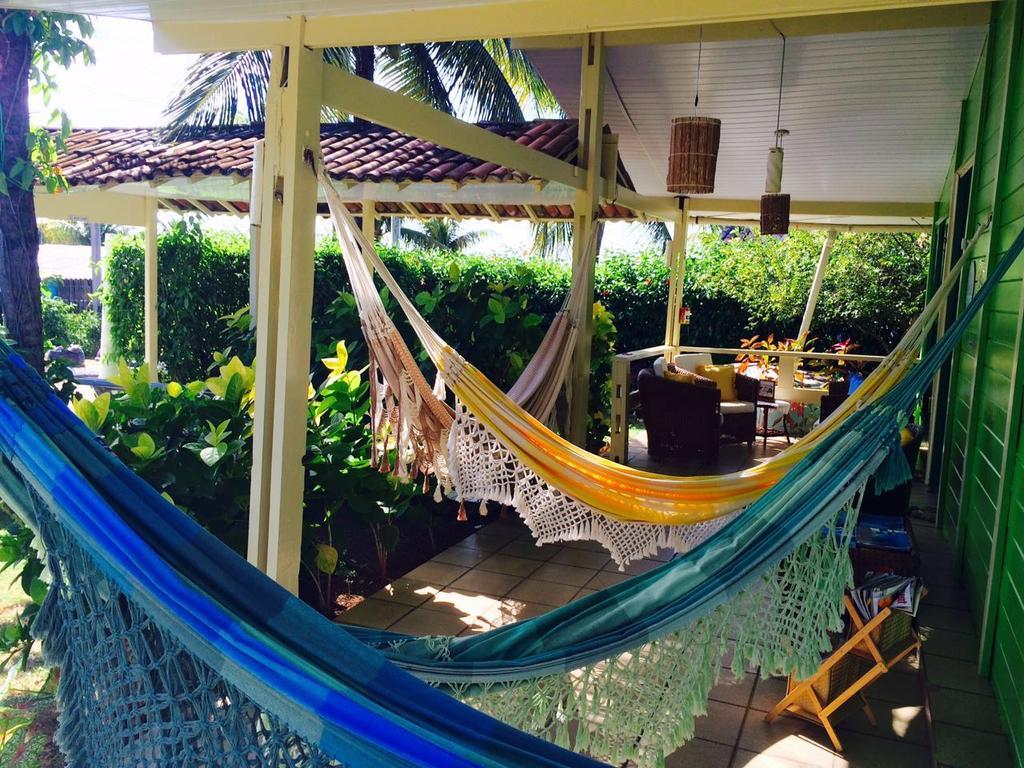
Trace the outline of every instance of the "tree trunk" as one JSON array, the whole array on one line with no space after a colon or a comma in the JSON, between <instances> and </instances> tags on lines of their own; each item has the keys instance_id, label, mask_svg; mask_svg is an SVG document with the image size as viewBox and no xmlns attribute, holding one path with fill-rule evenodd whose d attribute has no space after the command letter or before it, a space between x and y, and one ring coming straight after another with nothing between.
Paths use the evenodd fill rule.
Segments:
<instances>
[{"instance_id":1,"label":"tree trunk","mask_svg":"<svg viewBox=\"0 0 1024 768\"><path fill-rule=\"evenodd\" d=\"M38 255L39 241L32 188L24 190L13 180L9 180L7 196L0 194L0 307L7 330L28 363L38 370L42 370L42 327ZM7 173L20 157L29 162L26 140L29 129L29 75L32 56L32 42L29 36L0 31L0 113L3 119L2 169ZM0 12L0 22L7 13Z\"/></svg>"}]
</instances>

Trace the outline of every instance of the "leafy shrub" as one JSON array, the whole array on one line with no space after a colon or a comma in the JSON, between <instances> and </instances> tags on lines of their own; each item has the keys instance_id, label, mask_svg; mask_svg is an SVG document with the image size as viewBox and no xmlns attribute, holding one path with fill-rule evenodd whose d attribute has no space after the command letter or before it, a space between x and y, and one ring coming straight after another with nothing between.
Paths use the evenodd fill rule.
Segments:
<instances>
[{"instance_id":1,"label":"leafy shrub","mask_svg":"<svg viewBox=\"0 0 1024 768\"><path fill-rule=\"evenodd\" d=\"M97 313L89 309L80 310L74 305L43 291L41 299L44 346L51 347L77 344L82 347L87 357L94 357L98 351L100 342L100 319Z\"/></svg>"},{"instance_id":2,"label":"leafy shrub","mask_svg":"<svg viewBox=\"0 0 1024 768\"><path fill-rule=\"evenodd\" d=\"M220 348L223 328L220 319L248 303L248 240L242 236L228 233L204 234L194 220L182 219L163 232L159 239L159 279L158 284L159 354L172 378L192 379L201 375L211 350ZM106 268L106 287L103 299L108 313L114 347L129 360L141 362L143 355L143 315L144 242L141 236L117 238Z\"/></svg>"},{"instance_id":3,"label":"leafy shrub","mask_svg":"<svg viewBox=\"0 0 1024 768\"><path fill-rule=\"evenodd\" d=\"M238 552L245 552L252 460L254 368L237 357L217 353L209 377L184 384L172 380L163 388L150 387L145 366L133 369L121 360L118 374L111 379L124 390L115 394L105 393L92 400L76 397L71 404L74 411L124 462L173 503ZM305 503L303 515L302 568L318 605L327 612L335 590L334 578L351 575L343 554L345 537L338 528L354 520L369 527L377 544L376 560L382 575L386 575L388 554L399 542L394 522L412 506L415 488L379 471L370 464L371 440L366 422L368 385L359 371L349 369L346 344L337 343L332 357L320 364L308 406ZM234 322L249 323L240 315Z\"/></svg>"}]
</instances>

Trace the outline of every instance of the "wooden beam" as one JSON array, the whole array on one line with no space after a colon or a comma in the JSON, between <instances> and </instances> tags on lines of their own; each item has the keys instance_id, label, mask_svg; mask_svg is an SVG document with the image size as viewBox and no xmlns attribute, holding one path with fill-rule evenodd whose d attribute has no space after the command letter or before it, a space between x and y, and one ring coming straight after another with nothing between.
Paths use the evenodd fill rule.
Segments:
<instances>
[{"instance_id":1,"label":"wooden beam","mask_svg":"<svg viewBox=\"0 0 1024 768\"><path fill-rule=\"evenodd\" d=\"M148 370L149 379L152 383L158 381L158 366L159 362L158 343L158 240L157 217L158 206L156 198L146 198L146 215L144 245L144 360Z\"/></svg>"},{"instance_id":2,"label":"wooden beam","mask_svg":"<svg viewBox=\"0 0 1024 768\"><path fill-rule=\"evenodd\" d=\"M789 226L791 230L826 231L834 231L838 233L872 232L877 233L904 233L915 234L931 232L931 224L908 225L900 224L837 224L824 222L796 221L791 220ZM759 219L737 219L722 217L695 216L690 219L696 225L710 224L756 228L760 226Z\"/></svg>"},{"instance_id":3,"label":"wooden beam","mask_svg":"<svg viewBox=\"0 0 1024 768\"><path fill-rule=\"evenodd\" d=\"M791 216L844 217L912 218L925 222L930 222L933 210L933 202L892 202L838 201L809 201L793 200L791 206ZM735 199L702 197L692 199L690 208L691 215L698 216L704 213L715 214L760 214L760 199Z\"/></svg>"},{"instance_id":4,"label":"wooden beam","mask_svg":"<svg viewBox=\"0 0 1024 768\"><path fill-rule=\"evenodd\" d=\"M957 0L776 0L770 4L755 0L734 0L726 4L716 0L693 0L683 3L673 0L646 0L642 3L624 3L619 0L508 0L475 4L470 12L462 5L433 8L403 9L364 15L318 17L310 30L309 44L318 47L341 46L534 36L557 34L585 34L598 31L633 30L765 20L782 20L786 18L883 11L889 9L928 8L933 10L938 6L963 4Z\"/></svg>"},{"instance_id":5,"label":"wooden beam","mask_svg":"<svg viewBox=\"0 0 1024 768\"><path fill-rule=\"evenodd\" d=\"M77 218L99 223L143 227L147 225L147 197L142 195L100 190L95 188L80 190L76 188L68 192L53 194L37 188L34 194L36 213L38 218L59 219L68 219Z\"/></svg>"},{"instance_id":6,"label":"wooden beam","mask_svg":"<svg viewBox=\"0 0 1024 768\"><path fill-rule=\"evenodd\" d=\"M304 45L305 22L301 18L293 21L291 45L276 54L271 88L278 102L268 123L265 149L272 172L265 181L261 245L260 313L257 320L257 422L254 426L254 461L250 515L261 522L250 525L250 558L253 554L253 534L260 538L263 521L266 525L266 573L293 592L297 592L301 550L304 471L302 460L305 454L317 191L316 177L305 159L306 150L318 151L321 104L322 53ZM268 211L269 203L279 199L281 204ZM279 301L275 313L270 296ZM273 265L277 261L276 280Z\"/></svg>"},{"instance_id":7,"label":"wooden beam","mask_svg":"<svg viewBox=\"0 0 1024 768\"><path fill-rule=\"evenodd\" d=\"M440 146L574 188L581 188L583 181L575 166L474 125L457 119L431 107L334 67L325 67L323 71L323 104L370 121L435 143Z\"/></svg>"},{"instance_id":8,"label":"wooden beam","mask_svg":"<svg viewBox=\"0 0 1024 768\"><path fill-rule=\"evenodd\" d=\"M990 2L932 7L901 8L843 13L715 23L695 23L683 25L605 31L605 45L611 47L675 44L696 44L701 37L704 43L775 38L781 33L788 38L811 36L877 32L913 29L955 28L986 25L990 17ZM579 47L583 34L564 34L513 38L513 47L523 50L560 49Z\"/></svg>"},{"instance_id":9,"label":"wooden beam","mask_svg":"<svg viewBox=\"0 0 1024 768\"><path fill-rule=\"evenodd\" d=\"M586 444L593 326L593 302L597 243L597 218L603 181L600 170L603 157L604 46L601 33L591 33L581 51L581 69L578 165L584 170L583 186L576 191L574 204L572 271L583 273L583 297L576 320L577 334L568 383L569 399L568 439L581 447Z\"/></svg>"},{"instance_id":10,"label":"wooden beam","mask_svg":"<svg viewBox=\"0 0 1024 768\"><path fill-rule=\"evenodd\" d=\"M193 21L154 21L152 25L154 51L163 54L173 54L267 49L285 44L289 39L291 31L289 22L285 20L197 23Z\"/></svg>"}]
</instances>

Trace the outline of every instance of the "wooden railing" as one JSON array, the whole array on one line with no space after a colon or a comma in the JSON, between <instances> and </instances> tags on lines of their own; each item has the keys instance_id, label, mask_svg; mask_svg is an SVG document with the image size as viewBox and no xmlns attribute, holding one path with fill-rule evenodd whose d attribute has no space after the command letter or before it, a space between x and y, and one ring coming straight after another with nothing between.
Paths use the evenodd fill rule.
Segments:
<instances>
[{"instance_id":1,"label":"wooden railing","mask_svg":"<svg viewBox=\"0 0 1024 768\"><path fill-rule=\"evenodd\" d=\"M622 464L628 463L629 432L629 416L639 407L639 393L636 387L636 377L638 372L648 361L661 356L671 357L680 353L704 353L734 357L738 355L757 355L776 359L780 362L776 393L780 399L795 402L819 402L825 390L798 386L794 377L801 360L807 359L852 362L875 363L882 361L884 357L876 355L851 354L805 351L772 351L729 348L686 346L673 347L662 345L616 355L612 360L611 438L608 457Z\"/></svg>"}]
</instances>

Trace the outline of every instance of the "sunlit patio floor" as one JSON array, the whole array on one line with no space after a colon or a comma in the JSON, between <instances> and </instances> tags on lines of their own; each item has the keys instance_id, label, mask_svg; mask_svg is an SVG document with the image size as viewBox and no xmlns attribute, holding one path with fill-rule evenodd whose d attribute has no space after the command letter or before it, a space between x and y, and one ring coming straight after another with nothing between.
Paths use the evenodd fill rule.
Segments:
<instances>
[{"instance_id":1,"label":"sunlit patio floor","mask_svg":"<svg viewBox=\"0 0 1024 768\"><path fill-rule=\"evenodd\" d=\"M929 592L919 613L920 630L925 643L921 659L911 657L865 690L879 723L874 728L856 707L837 728L845 750L836 754L822 728L788 716L767 724L763 716L785 693L785 680L749 674L736 682L729 671L711 694L707 717L698 718L695 738L667 759L667 768L795 767L835 768L998 767L1013 765L989 683L976 674L977 641L964 592L955 586L948 546L932 525L916 522L915 531L922 557L922 574ZM345 614L345 622L413 634L466 635L531 617L656 566L671 558L671 553L636 562L621 574L600 546L589 542L536 546L522 522L508 519L492 522L383 589ZM767 446L724 448L717 471L732 471L785 448L785 439L770 439ZM666 467L649 460L636 440L630 463L666 471ZM912 506L927 507L932 503L928 495L917 492Z\"/></svg>"}]
</instances>

